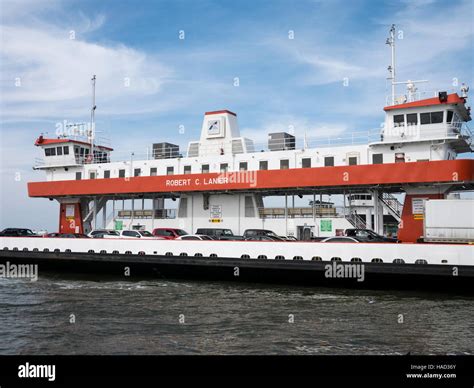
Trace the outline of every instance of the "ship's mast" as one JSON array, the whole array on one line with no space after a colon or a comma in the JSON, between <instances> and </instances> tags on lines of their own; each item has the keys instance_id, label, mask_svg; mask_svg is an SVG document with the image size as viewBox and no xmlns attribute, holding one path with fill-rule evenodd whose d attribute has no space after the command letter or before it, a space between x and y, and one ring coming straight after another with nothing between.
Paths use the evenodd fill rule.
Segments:
<instances>
[{"instance_id":1,"label":"ship's mast","mask_svg":"<svg viewBox=\"0 0 474 388\"><path fill-rule=\"evenodd\" d=\"M388 39L387 37L386 44L388 44L391 48L391 64L388 68L388 69L390 76L387 78L391 80L391 104L395 106L395 84L396 86L395 77L396 76L395 69L395 24L392 24L391 28L390 29L390 35Z\"/></svg>"},{"instance_id":2,"label":"ship's mast","mask_svg":"<svg viewBox=\"0 0 474 388\"><path fill-rule=\"evenodd\" d=\"M92 100L91 115L91 119L90 140L90 155L93 161L94 157L94 153L95 123L95 112L96 108L95 99L95 93L96 75L93 75L92 80L91 78L92 84Z\"/></svg>"}]
</instances>

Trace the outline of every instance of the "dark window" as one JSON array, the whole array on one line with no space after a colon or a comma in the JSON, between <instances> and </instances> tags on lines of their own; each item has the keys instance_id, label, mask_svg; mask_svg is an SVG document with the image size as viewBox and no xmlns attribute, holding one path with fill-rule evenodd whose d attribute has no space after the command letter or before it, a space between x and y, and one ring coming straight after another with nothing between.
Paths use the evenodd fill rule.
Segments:
<instances>
[{"instance_id":1,"label":"dark window","mask_svg":"<svg viewBox=\"0 0 474 388\"><path fill-rule=\"evenodd\" d=\"M443 123L443 111L438 111L440 112L432 112L431 115L431 122L432 124L439 123Z\"/></svg>"},{"instance_id":2,"label":"dark window","mask_svg":"<svg viewBox=\"0 0 474 388\"><path fill-rule=\"evenodd\" d=\"M57 147L57 155L62 155L63 148L61 147Z\"/></svg>"},{"instance_id":3,"label":"dark window","mask_svg":"<svg viewBox=\"0 0 474 388\"><path fill-rule=\"evenodd\" d=\"M69 155L69 146L63 146L63 154L65 155Z\"/></svg>"},{"instance_id":4,"label":"dark window","mask_svg":"<svg viewBox=\"0 0 474 388\"><path fill-rule=\"evenodd\" d=\"M84 156L85 149L82 147L80 149L80 155L83 156Z\"/></svg>"},{"instance_id":5,"label":"dark window","mask_svg":"<svg viewBox=\"0 0 474 388\"><path fill-rule=\"evenodd\" d=\"M268 161L260 161L259 164L259 170L268 170Z\"/></svg>"},{"instance_id":6,"label":"dark window","mask_svg":"<svg viewBox=\"0 0 474 388\"><path fill-rule=\"evenodd\" d=\"M239 166L239 170L242 171L246 171L248 167L248 166L247 162L240 162Z\"/></svg>"},{"instance_id":7,"label":"dark window","mask_svg":"<svg viewBox=\"0 0 474 388\"><path fill-rule=\"evenodd\" d=\"M79 146L74 146L74 151L76 155L79 155L80 151L80 150Z\"/></svg>"},{"instance_id":8,"label":"dark window","mask_svg":"<svg viewBox=\"0 0 474 388\"><path fill-rule=\"evenodd\" d=\"M401 115L395 115L393 116L394 124L395 127L403 126L405 122L405 119L403 114Z\"/></svg>"},{"instance_id":9,"label":"dark window","mask_svg":"<svg viewBox=\"0 0 474 388\"><path fill-rule=\"evenodd\" d=\"M383 154L373 154L372 156L373 162L371 163L376 164L383 164Z\"/></svg>"},{"instance_id":10,"label":"dark window","mask_svg":"<svg viewBox=\"0 0 474 388\"><path fill-rule=\"evenodd\" d=\"M174 175L174 168L173 166L169 166L168 168L167 166L167 175Z\"/></svg>"},{"instance_id":11,"label":"dark window","mask_svg":"<svg viewBox=\"0 0 474 388\"><path fill-rule=\"evenodd\" d=\"M431 124L430 113L421 113L420 116L420 122L422 125L427 124Z\"/></svg>"},{"instance_id":12,"label":"dark window","mask_svg":"<svg viewBox=\"0 0 474 388\"><path fill-rule=\"evenodd\" d=\"M411 114L407 114L407 125L417 125L418 123L418 117L417 113L413 113Z\"/></svg>"},{"instance_id":13,"label":"dark window","mask_svg":"<svg viewBox=\"0 0 474 388\"><path fill-rule=\"evenodd\" d=\"M119 178L125 178L125 169L120 169L119 172Z\"/></svg>"},{"instance_id":14,"label":"dark window","mask_svg":"<svg viewBox=\"0 0 474 388\"><path fill-rule=\"evenodd\" d=\"M324 164L326 167L329 166L334 166L334 157L330 156L331 157L325 157L324 160Z\"/></svg>"},{"instance_id":15,"label":"dark window","mask_svg":"<svg viewBox=\"0 0 474 388\"><path fill-rule=\"evenodd\" d=\"M150 176L156 176L157 174L157 169L156 167L152 167L151 169L150 167Z\"/></svg>"},{"instance_id":16,"label":"dark window","mask_svg":"<svg viewBox=\"0 0 474 388\"><path fill-rule=\"evenodd\" d=\"M349 157L348 160L349 163L347 164L352 165L357 165L357 157L355 156L351 156L353 157Z\"/></svg>"},{"instance_id":17,"label":"dark window","mask_svg":"<svg viewBox=\"0 0 474 388\"><path fill-rule=\"evenodd\" d=\"M104 173L104 178L110 178L110 170L105 170Z\"/></svg>"},{"instance_id":18,"label":"dark window","mask_svg":"<svg viewBox=\"0 0 474 388\"><path fill-rule=\"evenodd\" d=\"M447 123L451 123L453 118L453 114L454 112L450 110L448 110L447 113Z\"/></svg>"},{"instance_id":19,"label":"dark window","mask_svg":"<svg viewBox=\"0 0 474 388\"><path fill-rule=\"evenodd\" d=\"M191 167L190 165L186 165L185 167L184 165L184 174L191 174Z\"/></svg>"},{"instance_id":20,"label":"dark window","mask_svg":"<svg viewBox=\"0 0 474 388\"><path fill-rule=\"evenodd\" d=\"M421 113L420 116L420 120L421 124L432 124L443 123L443 111L439 111L437 112L425 113Z\"/></svg>"},{"instance_id":21,"label":"dark window","mask_svg":"<svg viewBox=\"0 0 474 388\"><path fill-rule=\"evenodd\" d=\"M123 231L122 234L124 236L137 237L141 237L139 233L135 231Z\"/></svg>"},{"instance_id":22,"label":"dark window","mask_svg":"<svg viewBox=\"0 0 474 388\"><path fill-rule=\"evenodd\" d=\"M45 156L49 156L53 155L51 153L51 148L45 148Z\"/></svg>"},{"instance_id":23,"label":"dark window","mask_svg":"<svg viewBox=\"0 0 474 388\"><path fill-rule=\"evenodd\" d=\"M89 174L89 178L91 179L95 179L96 177L96 172L90 172Z\"/></svg>"},{"instance_id":24,"label":"dark window","mask_svg":"<svg viewBox=\"0 0 474 388\"><path fill-rule=\"evenodd\" d=\"M280 169L289 169L289 160L287 159L283 159L285 160L280 160Z\"/></svg>"},{"instance_id":25,"label":"dark window","mask_svg":"<svg viewBox=\"0 0 474 388\"><path fill-rule=\"evenodd\" d=\"M228 171L228 164L226 163L222 163L220 166L220 172L223 173L224 173Z\"/></svg>"},{"instance_id":26,"label":"dark window","mask_svg":"<svg viewBox=\"0 0 474 388\"><path fill-rule=\"evenodd\" d=\"M140 168L136 168L135 170L134 168L134 177L139 177L141 174L141 170Z\"/></svg>"},{"instance_id":27,"label":"dark window","mask_svg":"<svg viewBox=\"0 0 474 388\"><path fill-rule=\"evenodd\" d=\"M76 180L81 180L82 178L82 173L80 172L76 172Z\"/></svg>"},{"instance_id":28,"label":"dark window","mask_svg":"<svg viewBox=\"0 0 474 388\"><path fill-rule=\"evenodd\" d=\"M206 165L202 165L202 173L209 173L209 164L204 164Z\"/></svg>"},{"instance_id":29,"label":"dark window","mask_svg":"<svg viewBox=\"0 0 474 388\"><path fill-rule=\"evenodd\" d=\"M302 167L305 168L310 168L311 166L311 158L303 158L302 161Z\"/></svg>"}]
</instances>

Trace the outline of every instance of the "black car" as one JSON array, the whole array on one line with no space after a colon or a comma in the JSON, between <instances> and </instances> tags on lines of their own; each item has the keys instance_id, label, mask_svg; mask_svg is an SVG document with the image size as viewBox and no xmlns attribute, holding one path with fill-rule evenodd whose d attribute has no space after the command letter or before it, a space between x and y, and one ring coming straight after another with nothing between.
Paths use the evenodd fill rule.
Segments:
<instances>
[{"instance_id":1,"label":"black car","mask_svg":"<svg viewBox=\"0 0 474 388\"><path fill-rule=\"evenodd\" d=\"M23 228L7 228L0 232L0 236L17 237L38 237L31 229Z\"/></svg>"},{"instance_id":2,"label":"black car","mask_svg":"<svg viewBox=\"0 0 474 388\"><path fill-rule=\"evenodd\" d=\"M271 240L276 241L285 241L271 230L259 229L248 229L244 231L243 236L247 241L250 238L258 237L262 236L269 237Z\"/></svg>"},{"instance_id":3,"label":"black car","mask_svg":"<svg viewBox=\"0 0 474 388\"><path fill-rule=\"evenodd\" d=\"M386 242L395 243L399 242L399 240L392 238L387 237L380 235L369 229L357 229L345 229L345 236L354 238L361 242Z\"/></svg>"}]
</instances>

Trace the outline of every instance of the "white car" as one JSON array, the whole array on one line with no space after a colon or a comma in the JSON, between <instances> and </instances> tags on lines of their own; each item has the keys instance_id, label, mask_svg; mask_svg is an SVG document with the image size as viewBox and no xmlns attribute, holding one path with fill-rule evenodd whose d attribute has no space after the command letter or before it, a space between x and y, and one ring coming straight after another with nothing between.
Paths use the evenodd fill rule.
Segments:
<instances>
[{"instance_id":1,"label":"white car","mask_svg":"<svg viewBox=\"0 0 474 388\"><path fill-rule=\"evenodd\" d=\"M356 239L351 237L340 236L336 236L334 237L329 237L320 241L320 242L335 243L358 243L361 242Z\"/></svg>"},{"instance_id":2,"label":"white car","mask_svg":"<svg viewBox=\"0 0 474 388\"><path fill-rule=\"evenodd\" d=\"M91 231L88 235L89 237L94 238L120 238L120 234L119 232L115 230L105 229L98 229Z\"/></svg>"},{"instance_id":3,"label":"white car","mask_svg":"<svg viewBox=\"0 0 474 388\"><path fill-rule=\"evenodd\" d=\"M184 235L174 239L177 240L203 240L208 241L208 240L212 241L213 239L210 237L206 235Z\"/></svg>"},{"instance_id":4,"label":"white car","mask_svg":"<svg viewBox=\"0 0 474 388\"><path fill-rule=\"evenodd\" d=\"M120 237L123 238L138 238L150 240L162 240L165 238L157 236L153 236L149 231L137 230L123 230L121 231L120 232Z\"/></svg>"}]
</instances>

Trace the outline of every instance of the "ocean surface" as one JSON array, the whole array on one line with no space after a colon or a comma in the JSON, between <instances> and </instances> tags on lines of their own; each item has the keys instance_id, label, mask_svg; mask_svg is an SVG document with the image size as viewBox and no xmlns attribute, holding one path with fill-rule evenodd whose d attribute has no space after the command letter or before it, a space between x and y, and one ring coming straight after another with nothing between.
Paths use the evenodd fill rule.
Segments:
<instances>
[{"instance_id":1,"label":"ocean surface","mask_svg":"<svg viewBox=\"0 0 474 388\"><path fill-rule=\"evenodd\" d=\"M322 355L343 354L474 354L474 296L412 292L382 291L365 291L219 282L156 280L124 281L112 278L43 273L36 283L25 279L0 279L0 354L180 354L249 354Z\"/></svg>"}]
</instances>

